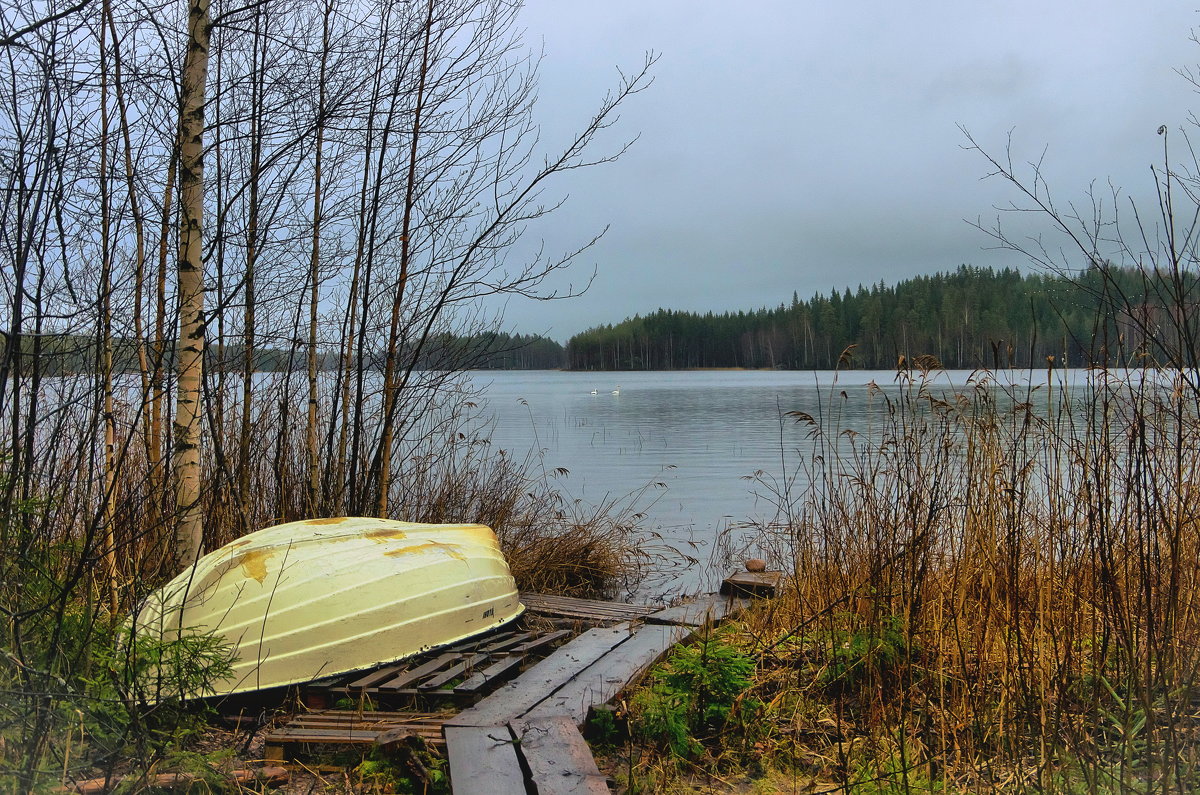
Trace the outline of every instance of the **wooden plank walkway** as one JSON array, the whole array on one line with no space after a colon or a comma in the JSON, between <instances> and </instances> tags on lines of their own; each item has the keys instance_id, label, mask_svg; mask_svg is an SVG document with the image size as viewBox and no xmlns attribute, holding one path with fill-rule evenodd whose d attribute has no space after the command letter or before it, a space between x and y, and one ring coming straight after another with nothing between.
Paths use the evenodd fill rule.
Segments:
<instances>
[{"instance_id":1,"label":"wooden plank walkway","mask_svg":"<svg viewBox=\"0 0 1200 795\"><path fill-rule=\"evenodd\" d=\"M537 633L516 627L448 647L429 656L390 665L331 683L323 692L333 695L378 698L399 695L439 694L469 699L491 690L480 702L460 712L320 710L301 715L265 736L267 759L286 760L302 747L313 744L375 744L411 734L445 748L455 795L600 795L610 790L579 730L593 708L605 704L642 675L672 647L703 626L717 623L745 604L744 600L712 594L683 605L667 608L528 594L521 595L530 612L592 624L592 628L568 641L521 673L519 668L573 634L568 630Z\"/></svg>"},{"instance_id":2,"label":"wooden plank walkway","mask_svg":"<svg viewBox=\"0 0 1200 795\"><path fill-rule=\"evenodd\" d=\"M444 725L451 771L451 786L455 795L491 793L498 795L604 795L610 790L579 730L592 708L606 703L643 674L672 647L706 624L716 623L744 605L745 601L711 594L680 607L646 610L640 606L618 606L606 614L613 617L632 607L641 613L613 626L591 629L559 648L555 652L475 705L448 719ZM490 773L494 769L510 771L504 787ZM512 771L520 768L529 776L517 787ZM552 609L569 610L578 606L558 604ZM595 606L585 605L577 609L600 612Z\"/></svg>"},{"instance_id":3,"label":"wooden plank walkway","mask_svg":"<svg viewBox=\"0 0 1200 795\"><path fill-rule=\"evenodd\" d=\"M599 659L631 636L629 623L614 627L592 629L559 648L556 652L535 665L515 680L503 686L474 706L463 711L449 720L448 726L505 726L528 712Z\"/></svg>"},{"instance_id":4,"label":"wooden plank walkway","mask_svg":"<svg viewBox=\"0 0 1200 795\"><path fill-rule=\"evenodd\" d=\"M568 716L577 724L584 723L592 707L606 704L631 682L636 680L674 645L684 640L694 628L675 625L650 626L646 625L594 663L586 668L524 715L525 719Z\"/></svg>"},{"instance_id":5,"label":"wooden plank walkway","mask_svg":"<svg viewBox=\"0 0 1200 795\"><path fill-rule=\"evenodd\" d=\"M661 608L649 605L643 605L521 592L520 602L532 613L542 615L586 621L594 624L601 623L616 623L637 620L660 610Z\"/></svg>"},{"instance_id":6,"label":"wooden plank walkway","mask_svg":"<svg viewBox=\"0 0 1200 795\"><path fill-rule=\"evenodd\" d=\"M525 780L516 748L516 742L508 726L496 727L466 727L444 726L453 792L459 795L496 795L503 793L522 795L526 792Z\"/></svg>"},{"instance_id":7,"label":"wooden plank walkway","mask_svg":"<svg viewBox=\"0 0 1200 795\"><path fill-rule=\"evenodd\" d=\"M673 624L692 627L701 626L707 623L719 623L726 615L743 607L745 602L739 599L715 594L711 594L697 598L692 602L670 608L663 609L649 615L645 619L647 623L660 624Z\"/></svg>"},{"instance_id":8,"label":"wooden plank walkway","mask_svg":"<svg viewBox=\"0 0 1200 795\"><path fill-rule=\"evenodd\" d=\"M573 720L564 716L552 716L521 721L513 728L520 739L520 752L529 768L537 795L609 795L609 790L606 779L600 772L593 756Z\"/></svg>"}]
</instances>

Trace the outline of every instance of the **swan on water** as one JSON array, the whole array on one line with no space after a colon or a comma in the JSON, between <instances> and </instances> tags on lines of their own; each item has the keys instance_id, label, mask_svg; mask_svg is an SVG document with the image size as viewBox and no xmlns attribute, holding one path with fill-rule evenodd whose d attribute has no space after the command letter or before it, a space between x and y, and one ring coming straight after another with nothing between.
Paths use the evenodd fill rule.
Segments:
<instances>
[{"instance_id":1,"label":"swan on water","mask_svg":"<svg viewBox=\"0 0 1200 795\"><path fill-rule=\"evenodd\" d=\"M612 392L611 394L615 395L619 395L621 388L619 384Z\"/></svg>"}]
</instances>

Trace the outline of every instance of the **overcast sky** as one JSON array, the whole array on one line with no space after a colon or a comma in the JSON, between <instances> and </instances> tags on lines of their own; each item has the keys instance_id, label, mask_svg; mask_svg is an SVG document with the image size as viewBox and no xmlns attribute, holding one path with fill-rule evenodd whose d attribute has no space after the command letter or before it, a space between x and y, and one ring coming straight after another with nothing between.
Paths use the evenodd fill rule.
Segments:
<instances>
[{"instance_id":1,"label":"overcast sky","mask_svg":"<svg viewBox=\"0 0 1200 795\"><path fill-rule=\"evenodd\" d=\"M968 264L1028 267L1016 254L988 250L990 240L963 220L995 218L994 207L1014 197L1005 183L988 179L981 156L965 151L960 124L999 154L1011 129L1017 158L1028 161L1046 151L1046 172L1059 199L1081 199L1090 182L1119 184L1136 197L1153 191L1149 165L1162 159L1159 124L1178 131L1200 104L1192 86L1176 73L1200 62L1200 47L1189 39L1200 19L1196 2L1105 0L927 0L917 3L664 0L528 0L522 18L527 44L543 51L538 114L546 143L561 141L589 117L620 69L635 69L648 49L660 53L652 87L624 106L615 137L641 137L618 163L570 175L557 186L570 197L565 207L529 234L557 252L609 225L607 236L579 260L575 281L597 267L596 280L585 296L558 303L508 302L506 327L564 340L580 330L662 307L695 311L753 309L863 283L888 282Z\"/></svg>"}]
</instances>

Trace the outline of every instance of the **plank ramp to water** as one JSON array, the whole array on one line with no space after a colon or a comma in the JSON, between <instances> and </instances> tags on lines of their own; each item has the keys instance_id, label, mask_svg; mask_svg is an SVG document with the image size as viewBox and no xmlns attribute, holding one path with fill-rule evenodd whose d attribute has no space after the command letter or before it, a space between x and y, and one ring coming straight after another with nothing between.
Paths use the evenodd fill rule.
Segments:
<instances>
[{"instance_id":1,"label":"plank ramp to water","mask_svg":"<svg viewBox=\"0 0 1200 795\"><path fill-rule=\"evenodd\" d=\"M561 647L552 654L472 707L461 712L446 724L456 726L503 726L519 718L606 654L631 636L629 623L609 628L597 628L588 631Z\"/></svg>"},{"instance_id":2,"label":"plank ramp to water","mask_svg":"<svg viewBox=\"0 0 1200 795\"><path fill-rule=\"evenodd\" d=\"M519 734L521 752L527 764L538 795L608 795L609 790L606 779L600 772L593 756L572 718L564 716L552 716L522 721L513 728Z\"/></svg>"},{"instance_id":3,"label":"plank ramp to water","mask_svg":"<svg viewBox=\"0 0 1200 795\"><path fill-rule=\"evenodd\" d=\"M523 592L519 595L521 603L532 613L548 616L588 621L596 623L608 623L637 620L658 611L660 607L554 595Z\"/></svg>"},{"instance_id":4,"label":"plank ramp to water","mask_svg":"<svg viewBox=\"0 0 1200 795\"><path fill-rule=\"evenodd\" d=\"M629 638L582 671L524 715L525 719L567 716L576 724L583 724L592 707L608 703L631 682L637 679L672 646L684 640L692 631L692 627L672 625L651 625L647 624L632 634Z\"/></svg>"},{"instance_id":5,"label":"plank ramp to water","mask_svg":"<svg viewBox=\"0 0 1200 795\"><path fill-rule=\"evenodd\" d=\"M525 780L514 739L508 726L492 727L471 727L445 726L444 730L453 792L457 795L524 795L526 791Z\"/></svg>"},{"instance_id":6,"label":"plank ramp to water","mask_svg":"<svg viewBox=\"0 0 1200 795\"><path fill-rule=\"evenodd\" d=\"M732 612L743 608L746 604L745 600L710 593L691 602L677 606L660 610L646 616L645 621L651 624L672 624L691 627L699 627L709 623L717 624Z\"/></svg>"},{"instance_id":7,"label":"plank ramp to water","mask_svg":"<svg viewBox=\"0 0 1200 795\"><path fill-rule=\"evenodd\" d=\"M532 791L542 795L600 795L609 791L579 730L591 708L606 703L645 672L673 646L704 625L721 621L745 602L710 594L684 606L642 612L636 625L628 621L585 632L471 708L447 720L444 728L451 771L451 784L455 795L523 795ZM584 605L588 611L612 616L640 606L622 605L608 613L594 605ZM517 786L514 772L523 768L530 779ZM508 771L502 775L493 775L492 770ZM519 742L505 741L510 736Z\"/></svg>"}]
</instances>

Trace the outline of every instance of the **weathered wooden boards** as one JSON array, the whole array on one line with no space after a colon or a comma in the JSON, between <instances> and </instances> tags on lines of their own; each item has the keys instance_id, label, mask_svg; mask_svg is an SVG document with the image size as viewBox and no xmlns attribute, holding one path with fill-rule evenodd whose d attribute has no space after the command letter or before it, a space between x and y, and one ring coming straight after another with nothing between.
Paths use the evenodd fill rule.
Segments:
<instances>
[{"instance_id":1,"label":"weathered wooden boards","mask_svg":"<svg viewBox=\"0 0 1200 795\"><path fill-rule=\"evenodd\" d=\"M492 727L467 727L445 726L444 730L453 792L457 795L523 795L526 791L524 776L516 748L516 742L508 726Z\"/></svg>"},{"instance_id":2,"label":"weathered wooden boards","mask_svg":"<svg viewBox=\"0 0 1200 795\"><path fill-rule=\"evenodd\" d=\"M624 622L636 620L659 610L656 606L641 605L522 592L519 597L521 602L530 612L542 615L580 620L595 624Z\"/></svg>"},{"instance_id":3,"label":"weathered wooden boards","mask_svg":"<svg viewBox=\"0 0 1200 795\"><path fill-rule=\"evenodd\" d=\"M600 773L593 756L572 718L564 716L550 716L520 721L514 728L520 740L520 751L528 767L538 795L608 795L609 791L605 777Z\"/></svg>"},{"instance_id":4,"label":"weathered wooden boards","mask_svg":"<svg viewBox=\"0 0 1200 795\"><path fill-rule=\"evenodd\" d=\"M418 736L430 744L443 744L442 724L451 713L391 712L366 712L339 710L321 710L298 716L285 725L264 735L265 759L279 761L289 759L296 745L313 743L344 745L374 744L380 736L399 730Z\"/></svg>"},{"instance_id":5,"label":"weathered wooden boards","mask_svg":"<svg viewBox=\"0 0 1200 795\"><path fill-rule=\"evenodd\" d=\"M723 620L726 616L745 606L745 601L718 594L710 594L698 598L694 601L673 607L660 610L646 617L645 622L652 624L672 624L690 627L698 627L710 623L716 624Z\"/></svg>"},{"instance_id":6,"label":"weathered wooden boards","mask_svg":"<svg viewBox=\"0 0 1200 795\"><path fill-rule=\"evenodd\" d=\"M757 597L773 597L782 579L783 571L763 571L759 572L741 571L726 578L723 582L720 590L721 594Z\"/></svg>"},{"instance_id":7,"label":"weathered wooden boards","mask_svg":"<svg viewBox=\"0 0 1200 795\"><path fill-rule=\"evenodd\" d=\"M615 627L589 630L558 649L550 656L533 666L516 680L503 686L474 706L463 711L449 721L448 725L463 726L499 726L508 724L528 712L602 657L631 636L630 625L622 624Z\"/></svg>"},{"instance_id":8,"label":"weathered wooden boards","mask_svg":"<svg viewBox=\"0 0 1200 795\"><path fill-rule=\"evenodd\" d=\"M633 633L624 641L578 674L524 715L525 719L546 719L556 716L567 716L576 724L583 724L591 708L608 702L630 683L637 679L672 646L686 638L692 631L691 627L672 625L654 625L646 624Z\"/></svg>"},{"instance_id":9,"label":"weathered wooden boards","mask_svg":"<svg viewBox=\"0 0 1200 795\"><path fill-rule=\"evenodd\" d=\"M648 670L666 652L701 626L718 623L744 604L743 600L713 594L676 607L664 608L525 594L521 597L530 611L599 625L570 640L512 680L530 653L547 649L572 634L566 630L539 634L522 630L508 630L460 644L425 659L391 665L356 677L330 692L377 697L395 694L455 693L469 696L494 688L486 698L453 716L447 713L321 711L310 713L267 735L268 759L284 759L301 743L377 743L383 738L413 734L435 743L445 742L453 790L458 795L600 795L609 789L578 729L593 708L606 703Z\"/></svg>"},{"instance_id":10,"label":"weathered wooden boards","mask_svg":"<svg viewBox=\"0 0 1200 795\"><path fill-rule=\"evenodd\" d=\"M539 795L600 795L609 791L578 728L593 707L606 703L645 672L674 645L684 640L699 626L720 621L742 605L743 601L712 594L687 605L643 612L638 623L622 622L613 626L588 630L512 681L446 722L447 752L451 761L451 784L456 795L535 792ZM492 764L511 770L514 763L528 771L527 789L499 789L488 773ZM511 733L517 744L498 749L498 740ZM484 754L479 746L491 742Z\"/></svg>"},{"instance_id":11,"label":"weathered wooden boards","mask_svg":"<svg viewBox=\"0 0 1200 795\"><path fill-rule=\"evenodd\" d=\"M472 727L446 726L445 731L450 768L450 778L455 795L523 795L533 790L540 795L606 795L609 791L605 778L600 772L585 741L570 718L560 716L551 718L521 721L512 727ZM529 771L531 782L537 789L529 790L522 768L522 759Z\"/></svg>"}]
</instances>

